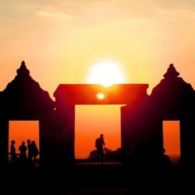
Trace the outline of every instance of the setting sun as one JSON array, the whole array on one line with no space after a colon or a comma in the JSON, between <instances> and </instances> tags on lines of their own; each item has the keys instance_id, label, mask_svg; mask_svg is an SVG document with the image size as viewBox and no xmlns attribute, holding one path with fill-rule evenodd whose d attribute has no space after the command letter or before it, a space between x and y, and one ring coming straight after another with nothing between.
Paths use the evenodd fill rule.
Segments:
<instances>
[{"instance_id":1,"label":"setting sun","mask_svg":"<svg viewBox=\"0 0 195 195\"><path fill-rule=\"evenodd\" d=\"M103 100L105 98L105 94L103 93L98 93L97 96L98 99Z\"/></svg>"},{"instance_id":2,"label":"setting sun","mask_svg":"<svg viewBox=\"0 0 195 195\"><path fill-rule=\"evenodd\" d=\"M119 83L124 83L125 81L124 75L120 68L119 64L114 62L108 61L104 61L96 64L91 68L88 78L88 83L97 83L101 84L106 87L108 87L112 85L112 84Z\"/></svg>"}]
</instances>

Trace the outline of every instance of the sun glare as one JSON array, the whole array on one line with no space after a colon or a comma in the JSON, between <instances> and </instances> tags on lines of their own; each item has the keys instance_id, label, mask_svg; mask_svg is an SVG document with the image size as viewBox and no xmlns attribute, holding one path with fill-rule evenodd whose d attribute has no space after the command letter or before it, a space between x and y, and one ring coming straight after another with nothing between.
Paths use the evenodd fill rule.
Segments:
<instances>
[{"instance_id":1,"label":"sun glare","mask_svg":"<svg viewBox=\"0 0 195 195\"><path fill-rule=\"evenodd\" d=\"M98 99L103 100L105 98L105 94L103 93L98 93L97 96Z\"/></svg>"},{"instance_id":2,"label":"sun glare","mask_svg":"<svg viewBox=\"0 0 195 195\"><path fill-rule=\"evenodd\" d=\"M87 82L90 83L94 83L101 84L106 87L108 87L114 84L124 83L125 81L124 75L120 68L119 64L114 62L108 61L104 61L96 64L91 68L88 78Z\"/></svg>"}]
</instances>

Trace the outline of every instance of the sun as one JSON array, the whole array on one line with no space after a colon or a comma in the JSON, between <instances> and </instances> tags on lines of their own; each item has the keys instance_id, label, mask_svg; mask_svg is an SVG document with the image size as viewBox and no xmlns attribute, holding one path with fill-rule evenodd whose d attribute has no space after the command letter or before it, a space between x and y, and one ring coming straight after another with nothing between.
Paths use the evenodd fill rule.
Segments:
<instances>
[{"instance_id":1,"label":"sun","mask_svg":"<svg viewBox=\"0 0 195 195\"><path fill-rule=\"evenodd\" d=\"M88 76L87 83L94 83L101 84L106 87L108 87L112 85L112 84L116 84L123 83L125 82L125 78L123 73L121 69L120 68L120 64L115 62L109 61L104 61L97 63L93 65L90 71Z\"/></svg>"},{"instance_id":2,"label":"sun","mask_svg":"<svg viewBox=\"0 0 195 195\"><path fill-rule=\"evenodd\" d=\"M105 94L103 93L97 93L97 95L96 95L99 100L103 100L105 98Z\"/></svg>"}]
</instances>

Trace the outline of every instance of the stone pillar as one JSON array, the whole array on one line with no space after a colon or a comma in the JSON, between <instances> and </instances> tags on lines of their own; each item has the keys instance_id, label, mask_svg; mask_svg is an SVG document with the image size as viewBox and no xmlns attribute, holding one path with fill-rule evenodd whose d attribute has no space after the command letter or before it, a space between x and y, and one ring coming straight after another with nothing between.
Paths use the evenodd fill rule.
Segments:
<instances>
[{"instance_id":1,"label":"stone pillar","mask_svg":"<svg viewBox=\"0 0 195 195\"><path fill-rule=\"evenodd\" d=\"M56 133L58 134L59 146L60 153L62 160L68 162L72 162L74 159L75 158L74 151L75 131L74 133L75 121L75 106L74 104L66 103L66 101L61 101L57 99L56 101L56 105L57 123L58 129Z\"/></svg>"},{"instance_id":2,"label":"stone pillar","mask_svg":"<svg viewBox=\"0 0 195 195\"><path fill-rule=\"evenodd\" d=\"M194 117L182 120L181 121L181 132L180 136L181 152L181 161L186 164L193 163L194 166L195 160L195 140L194 142L195 136L195 130L194 132L195 127L194 120L193 118Z\"/></svg>"},{"instance_id":3,"label":"stone pillar","mask_svg":"<svg viewBox=\"0 0 195 195\"><path fill-rule=\"evenodd\" d=\"M59 148L57 147L59 143L58 129L56 125L56 117L54 114L54 112L50 112L45 115L42 116L39 121L40 127L39 126L40 134L40 161L41 165L55 165L56 162L57 164L57 160L59 157L58 152L59 154Z\"/></svg>"},{"instance_id":4,"label":"stone pillar","mask_svg":"<svg viewBox=\"0 0 195 195\"><path fill-rule=\"evenodd\" d=\"M4 119L0 119L0 161L1 165L6 165L8 162L8 138L9 126L8 122L9 124L8 120Z\"/></svg>"},{"instance_id":5,"label":"stone pillar","mask_svg":"<svg viewBox=\"0 0 195 195\"><path fill-rule=\"evenodd\" d=\"M63 138L64 146L64 151L65 159L69 161L69 160L72 161L75 159L75 147L74 149L75 141L75 105L68 105L70 106L66 107L66 111L64 113L64 129L63 127L64 134Z\"/></svg>"},{"instance_id":6,"label":"stone pillar","mask_svg":"<svg viewBox=\"0 0 195 195\"><path fill-rule=\"evenodd\" d=\"M131 133L129 125L129 119L130 121L129 112L128 106L124 106L122 107L121 108L121 147L123 152L127 152L129 147L131 143L131 138L132 140L131 134L130 136Z\"/></svg>"}]
</instances>

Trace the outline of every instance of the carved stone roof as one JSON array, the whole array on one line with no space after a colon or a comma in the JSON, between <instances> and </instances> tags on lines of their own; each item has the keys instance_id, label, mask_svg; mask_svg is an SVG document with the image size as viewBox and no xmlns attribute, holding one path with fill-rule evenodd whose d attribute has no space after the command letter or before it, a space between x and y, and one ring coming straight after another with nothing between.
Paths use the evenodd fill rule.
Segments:
<instances>
[{"instance_id":1,"label":"carved stone roof","mask_svg":"<svg viewBox=\"0 0 195 195\"><path fill-rule=\"evenodd\" d=\"M170 64L168 69L167 70L167 71L164 75L163 74L164 78L169 79L173 79L179 76L180 75L179 71L178 73L173 64Z\"/></svg>"},{"instance_id":2,"label":"carved stone roof","mask_svg":"<svg viewBox=\"0 0 195 195\"><path fill-rule=\"evenodd\" d=\"M19 69L17 69L17 75L23 77L28 77L30 75L30 71L28 70L26 66L25 61L23 61L22 60L21 65Z\"/></svg>"},{"instance_id":3,"label":"carved stone roof","mask_svg":"<svg viewBox=\"0 0 195 195\"><path fill-rule=\"evenodd\" d=\"M152 101L153 102L157 104L159 109L167 110L180 110L185 109L190 106L193 102L194 101L195 93L191 85L183 80L179 75L173 64L171 64L168 69L166 73L165 72L164 77L156 87L154 87L150 96Z\"/></svg>"},{"instance_id":4,"label":"carved stone roof","mask_svg":"<svg viewBox=\"0 0 195 195\"><path fill-rule=\"evenodd\" d=\"M23 60L19 69L17 69L17 74L15 78L11 81L0 95L1 97L1 108L5 114L6 112L8 116L9 115L14 115L18 113L21 114L38 115L41 113L46 112L49 110L53 110L54 108L54 103L52 99L50 97L47 91L45 91L40 87L39 83L32 79L31 75L30 77L30 72L27 68L24 61Z\"/></svg>"}]
</instances>

